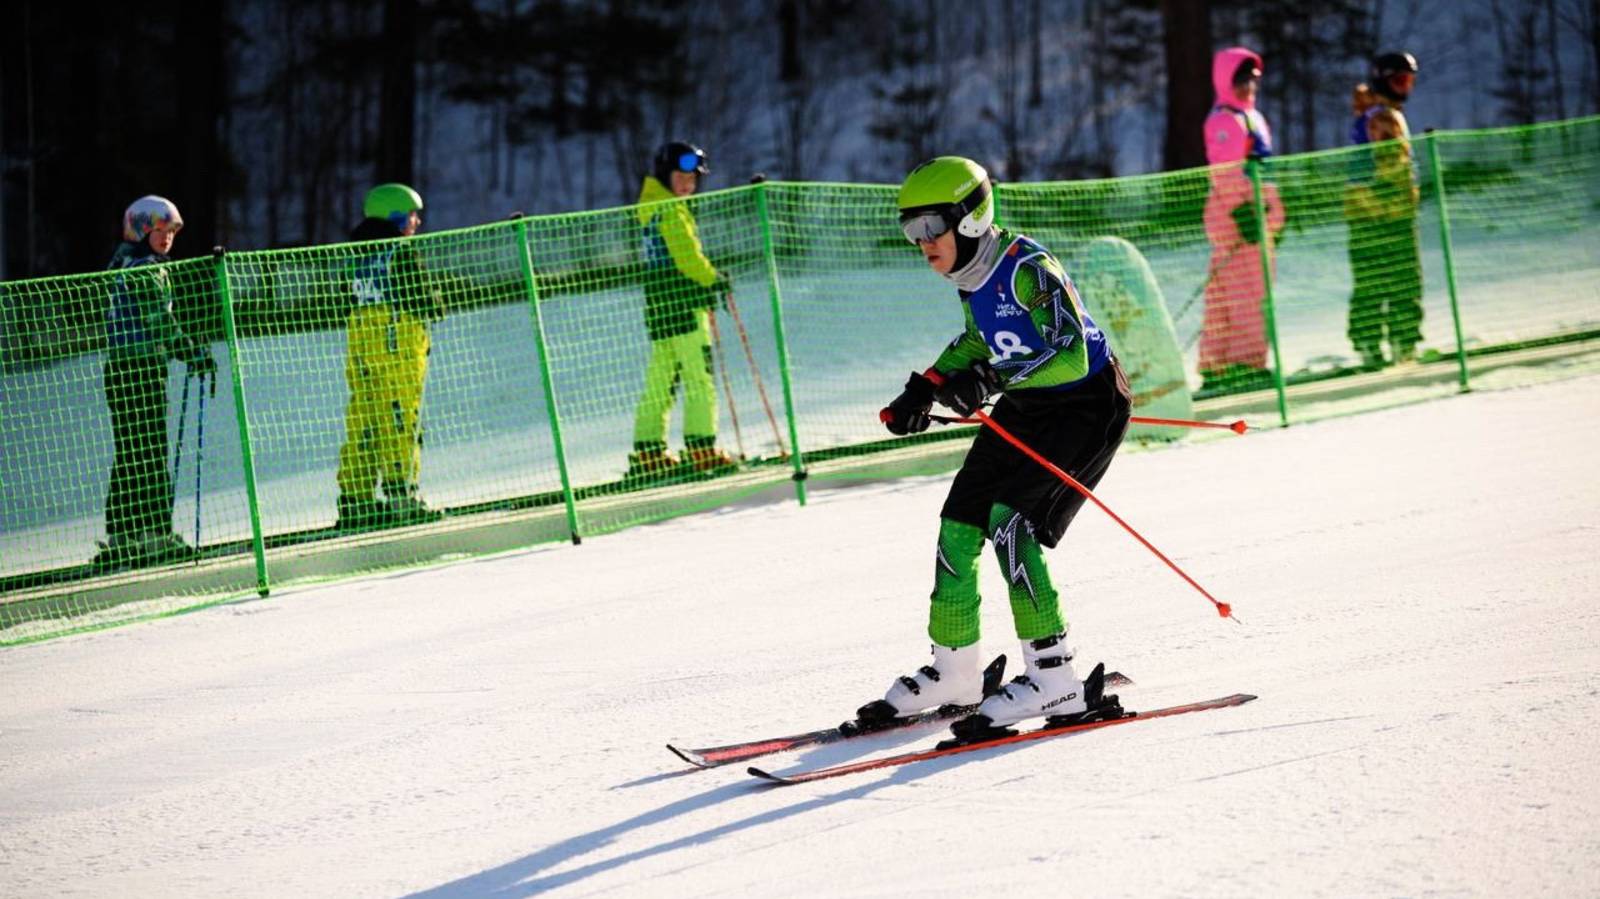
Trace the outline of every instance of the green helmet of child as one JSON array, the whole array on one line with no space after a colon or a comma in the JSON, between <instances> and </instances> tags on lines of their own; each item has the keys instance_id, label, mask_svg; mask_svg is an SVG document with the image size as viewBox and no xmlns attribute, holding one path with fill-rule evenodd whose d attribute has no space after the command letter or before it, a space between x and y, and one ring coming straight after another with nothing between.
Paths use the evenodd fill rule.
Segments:
<instances>
[{"instance_id":1,"label":"green helmet of child","mask_svg":"<svg viewBox=\"0 0 1600 899\"><path fill-rule=\"evenodd\" d=\"M972 159L942 155L922 163L910 172L899 191L897 203L902 221L929 213L938 213L961 237L976 238L988 231L993 224L994 210L992 184L986 170Z\"/></svg>"},{"instance_id":2,"label":"green helmet of child","mask_svg":"<svg viewBox=\"0 0 1600 899\"><path fill-rule=\"evenodd\" d=\"M377 185L369 190L364 201L363 210L365 217L390 221L398 227L404 227L406 220L411 212L420 211L424 208L422 198L414 189L404 184L392 182Z\"/></svg>"}]
</instances>

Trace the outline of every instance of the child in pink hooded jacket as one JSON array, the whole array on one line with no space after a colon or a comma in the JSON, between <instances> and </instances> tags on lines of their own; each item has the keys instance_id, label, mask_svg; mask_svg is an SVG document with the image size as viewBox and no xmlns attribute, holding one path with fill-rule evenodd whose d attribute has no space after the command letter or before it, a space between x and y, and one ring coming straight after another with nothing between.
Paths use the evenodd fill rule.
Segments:
<instances>
[{"instance_id":1,"label":"child in pink hooded jacket","mask_svg":"<svg viewBox=\"0 0 1600 899\"><path fill-rule=\"evenodd\" d=\"M1265 118L1254 107L1262 63L1259 55L1241 46L1218 51L1213 60L1212 77L1217 102L1204 124L1207 157L1212 166L1210 191L1204 211L1204 223L1212 251L1205 291L1205 311L1200 342L1199 367L1208 387L1236 386L1247 387L1267 386L1267 348L1262 303L1265 292L1259 243L1263 236L1255 213L1252 184L1241 162L1250 156L1263 157L1271 155L1271 133ZM1275 236L1284 225L1284 213L1274 185L1262 184L1268 231Z\"/></svg>"}]
</instances>

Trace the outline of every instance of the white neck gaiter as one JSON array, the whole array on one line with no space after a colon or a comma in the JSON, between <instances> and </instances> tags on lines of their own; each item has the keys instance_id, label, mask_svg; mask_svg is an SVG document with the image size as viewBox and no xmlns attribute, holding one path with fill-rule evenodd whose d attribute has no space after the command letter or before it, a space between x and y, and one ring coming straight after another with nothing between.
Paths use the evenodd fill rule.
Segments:
<instances>
[{"instance_id":1,"label":"white neck gaiter","mask_svg":"<svg viewBox=\"0 0 1600 899\"><path fill-rule=\"evenodd\" d=\"M961 268L944 275L962 291L971 292L982 285L994 268L997 260L998 230L992 227L977 238L978 245L971 259Z\"/></svg>"}]
</instances>

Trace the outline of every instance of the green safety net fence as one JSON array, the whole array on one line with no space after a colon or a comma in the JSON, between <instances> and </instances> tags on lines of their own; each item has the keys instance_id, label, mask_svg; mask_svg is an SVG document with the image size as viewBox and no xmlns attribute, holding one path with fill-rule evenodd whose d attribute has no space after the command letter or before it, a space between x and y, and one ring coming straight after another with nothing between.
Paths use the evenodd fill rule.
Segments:
<instances>
[{"instance_id":1,"label":"green safety net fence","mask_svg":"<svg viewBox=\"0 0 1600 899\"><path fill-rule=\"evenodd\" d=\"M876 412L961 329L959 301L896 228L893 186L768 183L642 206L522 219L406 239L215 256L135 269L0 284L0 645L186 610L273 587L588 537L761 495L798 497L820 482L946 470L956 465L972 429L945 427L911 438L891 438ZM1276 425L1600 369L1600 117L1524 128L1426 134L1397 142L1174 173L1095 181L998 186L998 224L1039 240L1061 259L1130 374L1140 414ZM196 381L171 354L108 345L108 312L132 291L173 309L172 323L219 362L215 377ZM1139 441L1197 439L1188 432L1147 426L1133 432Z\"/></svg>"}]
</instances>

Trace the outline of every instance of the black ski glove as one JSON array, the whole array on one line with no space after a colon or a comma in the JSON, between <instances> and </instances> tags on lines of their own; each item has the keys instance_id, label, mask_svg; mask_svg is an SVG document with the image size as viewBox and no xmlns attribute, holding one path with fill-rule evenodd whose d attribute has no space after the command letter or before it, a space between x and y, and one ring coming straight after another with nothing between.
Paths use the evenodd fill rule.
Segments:
<instances>
[{"instance_id":1,"label":"black ski glove","mask_svg":"<svg viewBox=\"0 0 1600 899\"><path fill-rule=\"evenodd\" d=\"M1255 213L1255 207L1253 202L1245 202L1233 208L1231 215L1240 233L1242 240L1253 245L1261 242L1262 232L1261 224Z\"/></svg>"},{"instance_id":2,"label":"black ski glove","mask_svg":"<svg viewBox=\"0 0 1600 899\"><path fill-rule=\"evenodd\" d=\"M982 407L988 397L1001 389L1000 376L986 360L979 360L966 369L958 371L948 376L936 386L935 394L939 402L952 410L962 417L966 417Z\"/></svg>"},{"instance_id":3,"label":"black ski glove","mask_svg":"<svg viewBox=\"0 0 1600 899\"><path fill-rule=\"evenodd\" d=\"M183 360L187 367L187 377L198 377L215 376L217 369L217 365L210 347L197 341L191 341Z\"/></svg>"},{"instance_id":4,"label":"black ski glove","mask_svg":"<svg viewBox=\"0 0 1600 899\"><path fill-rule=\"evenodd\" d=\"M912 373L901 394L880 412L880 419L891 433L902 436L926 431L930 424L930 412L934 397L935 386L933 381L921 374Z\"/></svg>"}]
</instances>

